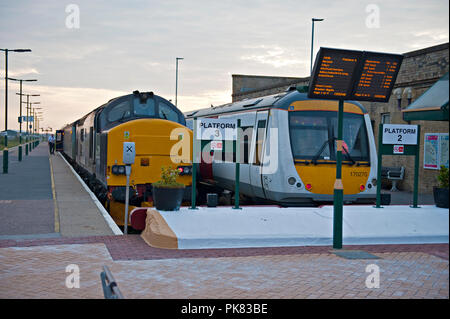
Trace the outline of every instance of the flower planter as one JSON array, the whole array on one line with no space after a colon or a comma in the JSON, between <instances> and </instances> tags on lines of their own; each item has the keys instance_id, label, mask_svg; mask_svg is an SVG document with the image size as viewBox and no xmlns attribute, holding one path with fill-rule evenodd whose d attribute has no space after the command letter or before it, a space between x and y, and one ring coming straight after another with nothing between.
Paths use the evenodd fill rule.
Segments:
<instances>
[{"instance_id":1,"label":"flower planter","mask_svg":"<svg viewBox=\"0 0 450 319\"><path fill-rule=\"evenodd\" d=\"M179 210L182 202L184 191L184 187L177 187L179 188L171 187L162 187L158 186L152 188L153 200L154 205L156 209L166 211L172 211Z\"/></svg>"},{"instance_id":2,"label":"flower planter","mask_svg":"<svg viewBox=\"0 0 450 319\"><path fill-rule=\"evenodd\" d=\"M433 194L435 203L437 207L444 208L449 208L449 190L450 189L446 188L433 187Z\"/></svg>"}]
</instances>

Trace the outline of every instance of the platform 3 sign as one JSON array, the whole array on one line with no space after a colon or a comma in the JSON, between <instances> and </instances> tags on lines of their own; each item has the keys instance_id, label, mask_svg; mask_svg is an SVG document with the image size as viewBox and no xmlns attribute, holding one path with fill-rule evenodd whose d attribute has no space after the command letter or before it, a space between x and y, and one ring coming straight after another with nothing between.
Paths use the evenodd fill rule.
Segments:
<instances>
[{"instance_id":1,"label":"platform 3 sign","mask_svg":"<svg viewBox=\"0 0 450 319\"><path fill-rule=\"evenodd\" d=\"M196 138L199 140L222 141L225 140L236 140L237 132L237 121L229 119L207 118L197 119L196 126Z\"/></svg>"}]
</instances>

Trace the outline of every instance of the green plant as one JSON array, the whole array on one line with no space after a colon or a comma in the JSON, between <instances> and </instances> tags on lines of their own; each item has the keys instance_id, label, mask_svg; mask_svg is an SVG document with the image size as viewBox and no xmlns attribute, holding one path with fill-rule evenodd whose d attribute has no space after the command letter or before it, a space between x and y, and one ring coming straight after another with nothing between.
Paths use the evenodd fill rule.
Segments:
<instances>
[{"instance_id":1,"label":"green plant","mask_svg":"<svg viewBox=\"0 0 450 319\"><path fill-rule=\"evenodd\" d=\"M153 186L158 187L178 188L185 187L185 185L178 182L176 180L179 175L179 170L171 167L161 167L161 179L153 184Z\"/></svg>"},{"instance_id":2,"label":"green plant","mask_svg":"<svg viewBox=\"0 0 450 319\"><path fill-rule=\"evenodd\" d=\"M441 165L439 174L437 177L439 183L439 187L442 188L448 188L449 186L449 169L446 167L442 165Z\"/></svg>"}]
</instances>

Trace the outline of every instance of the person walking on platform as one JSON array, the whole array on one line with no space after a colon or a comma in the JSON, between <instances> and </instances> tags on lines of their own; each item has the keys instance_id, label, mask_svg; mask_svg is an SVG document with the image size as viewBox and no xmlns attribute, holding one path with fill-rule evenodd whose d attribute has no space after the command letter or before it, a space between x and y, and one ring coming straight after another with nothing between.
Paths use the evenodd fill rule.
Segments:
<instances>
[{"instance_id":1,"label":"person walking on platform","mask_svg":"<svg viewBox=\"0 0 450 319\"><path fill-rule=\"evenodd\" d=\"M53 134L51 134L48 139L49 149L50 154L54 154L55 144L55 138Z\"/></svg>"}]
</instances>

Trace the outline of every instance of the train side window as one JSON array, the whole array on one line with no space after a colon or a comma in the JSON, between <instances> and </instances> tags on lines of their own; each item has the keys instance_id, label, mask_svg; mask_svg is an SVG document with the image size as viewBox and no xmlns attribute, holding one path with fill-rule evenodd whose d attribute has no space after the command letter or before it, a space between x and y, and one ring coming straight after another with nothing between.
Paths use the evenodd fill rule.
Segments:
<instances>
[{"instance_id":1,"label":"train side window","mask_svg":"<svg viewBox=\"0 0 450 319\"><path fill-rule=\"evenodd\" d=\"M159 116L160 118L176 122L179 122L179 117L177 112L169 105L161 101L159 103Z\"/></svg>"},{"instance_id":2,"label":"train side window","mask_svg":"<svg viewBox=\"0 0 450 319\"><path fill-rule=\"evenodd\" d=\"M130 116L130 105L128 101L129 100L126 100L114 106L108 113L108 120L109 122L113 122L126 118Z\"/></svg>"},{"instance_id":3,"label":"train side window","mask_svg":"<svg viewBox=\"0 0 450 319\"><path fill-rule=\"evenodd\" d=\"M80 138L81 142L84 142L84 129L83 127L80 131Z\"/></svg>"},{"instance_id":4,"label":"train side window","mask_svg":"<svg viewBox=\"0 0 450 319\"><path fill-rule=\"evenodd\" d=\"M262 148L264 139L264 135L266 124L266 120L259 120L257 126L256 138L255 157L254 163L255 165L259 165L261 164L262 152Z\"/></svg>"},{"instance_id":5,"label":"train side window","mask_svg":"<svg viewBox=\"0 0 450 319\"><path fill-rule=\"evenodd\" d=\"M241 163L245 164L249 164L249 160L250 144L252 139L253 131L253 126L244 126L246 127L241 127L242 131L240 131L241 135L239 138L240 144L241 144L240 149L241 153L241 159L242 159Z\"/></svg>"}]
</instances>

